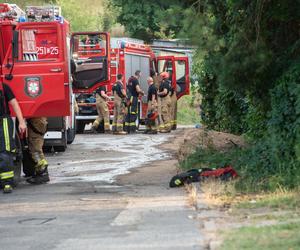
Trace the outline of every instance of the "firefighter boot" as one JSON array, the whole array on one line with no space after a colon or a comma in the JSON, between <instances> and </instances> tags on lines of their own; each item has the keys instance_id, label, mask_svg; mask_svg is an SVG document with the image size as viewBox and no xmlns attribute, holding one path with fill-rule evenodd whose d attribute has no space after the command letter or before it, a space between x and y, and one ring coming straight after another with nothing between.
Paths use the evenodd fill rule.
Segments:
<instances>
[{"instance_id":1,"label":"firefighter boot","mask_svg":"<svg viewBox=\"0 0 300 250\"><path fill-rule=\"evenodd\" d=\"M48 172L48 164L46 160L44 159L43 159L39 161L36 167L36 171L33 177L30 178L26 180L28 183L37 185L46 183L50 181L49 175Z\"/></svg>"},{"instance_id":2,"label":"firefighter boot","mask_svg":"<svg viewBox=\"0 0 300 250\"><path fill-rule=\"evenodd\" d=\"M6 183L3 187L3 193L11 193L13 190L12 185L7 183L7 185Z\"/></svg>"},{"instance_id":3,"label":"firefighter boot","mask_svg":"<svg viewBox=\"0 0 300 250\"><path fill-rule=\"evenodd\" d=\"M95 134L99 133L97 131L97 128L93 126L91 128L91 133Z\"/></svg>"}]
</instances>

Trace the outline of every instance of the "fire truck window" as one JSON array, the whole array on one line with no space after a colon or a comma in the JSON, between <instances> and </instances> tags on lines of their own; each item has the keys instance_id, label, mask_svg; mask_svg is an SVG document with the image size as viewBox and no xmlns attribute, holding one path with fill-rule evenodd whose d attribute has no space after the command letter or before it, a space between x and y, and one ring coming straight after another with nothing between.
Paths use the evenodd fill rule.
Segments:
<instances>
[{"instance_id":1,"label":"fire truck window","mask_svg":"<svg viewBox=\"0 0 300 250\"><path fill-rule=\"evenodd\" d=\"M185 61L177 61L175 62L176 68L176 81L179 82L185 82L185 80L186 66Z\"/></svg>"},{"instance_id":2,"label":"fire truck window","mask_svg":"<svg viewBox=\"0 0 300 250\"><path fill-rule=\"evenodd\" d=\"M20 60L27 61L31 61L54 60L59 58L60 49L58 45L58 39L57 32L56 28L40 28L42 29L36 28L38 29L27 29L21 30L21 56Z\"/></svg>"},{"instance_id":3,"label":"fire truck window","mask_svg":"<svg viewBox=\"0 0 300 250\"><path fill-rule=\"evenodd\" d=\"M184 93L186 89L186 62L183 60L177 60L179 61L175 61L176 73L176 90L177 94Z\"/></svg>"},{"instance_id":4,"label":"fire truck window","mask_svg":"<svg viewBox=\"0 0 300 250\"><path fill-rule=\"evenodd\" d=\"M162 59L164 60L159 60L158 63L158 73L165 72L163 71L171 72L173 71L172 64L172 60L166 60Z\"/></svg>"},{"instance_id":5,"label":"fire truck window","mask_svg":"<svg viewBox=\"0 0 300 250\"><path fill-rule=\"evenodd\" d=\"M93 57L106 56L106 36L101 34L94 34L90 35L75 35L73 38L73 49L72 54L78 56L79 59L88 58Z\"/></svg>"}]
</instances>

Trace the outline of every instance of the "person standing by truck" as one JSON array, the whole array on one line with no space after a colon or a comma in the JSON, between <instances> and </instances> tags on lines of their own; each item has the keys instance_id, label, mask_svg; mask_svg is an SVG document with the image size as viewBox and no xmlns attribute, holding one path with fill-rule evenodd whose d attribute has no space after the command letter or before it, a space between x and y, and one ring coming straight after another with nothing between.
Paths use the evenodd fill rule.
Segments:
<instances>
[{"instance_id":1,"label":"person standing by truck","mask_svg":"<svg viewBox=\"0 0 300 250\"><path fill-rule=\"evenodd\" d=\"M33 184L39 185L40 184L44 184L50 181L48 170L48 163L44 155L43 150L44 140L44 136L47 131L47 117L34 117L36 118L31 118L27 120L28 130L28 146L29 152L35 164L34 167L34 173L31 177L26 180L28 183Z\"/></svg>"},{"instance_id":2,"label":"person standing by truck","mask_svg":"<svg viewBox=\"0 0 300 250\"><path fill-rule=\"evenodd\" d=\"M114 111L113 126L113 130L114 134L124 135L127 134L123 129L124 115L125 109L125 105L126 93L122 83L123 79L123 75L118 73L117 78L117 82L113 85L112 90L114 98Z\"/></svg>"},{"instance_id":3,"label":"person standing by truck","mask_svg":"<svg viewBox=\"0 0 300 250\"><path fill-rule=\"evenodd\" d=\"M169 92L170 94L170 83L168 79L169 77L169 73L167 72L163 72L159 75L161 75L162 81L159 88L158 95L160 99L160 105L159 109L161 110L161 118L159 132L163 133L167 133L171 131L170 118L170 108L171 102Z\"/></svg>"},{"instance_id":4,"label":"person standing by truck","mask_svg":"<svg viewBox=\"0 0 300 250\"><path fill-rule=\"evenodd\" d=\"M110 128L109 111L107 101L109 101L111 100L109 96L107 94L106 86L100 86L96 91L96 106L98 114L98 116L94 122L92 126L92 132L97 133L97 129L102 121L104 121L104 132L106 133L110 133Z\"/></svg>"},{"instance_id":5,"label":"person standing by truck","mask_svg":"<svg viewBox=\"0 0 300 250\"><path fill-rule=\"evenodd\" d=\"M16 149L15 145L14 124L10 116L10 112L8 106L9 104L14 111L19 122L19 132L26 135L27 129L25 121L23 117L22 112L13 92L9 86L5 84L0 83L0 185L4 193L8 193L12 192L13 188L14 174L14 169L13 154Z\"/></svg>"},{"instance_id":6,"label":"person standing by truck","mask_svg":"<svg viewBox=\"0 0 300 250\"><path fill-rule=\"evenodd\" d=\"M170 122L171 128L172 130L176 130L177 124L177 99L176 90L172 85L170 88L170 102L171 100L170 107Z\"/></svg>"},{"instance_id":7,"label":"person standing by truck","mask_svg":"<svg viewBox=\"0 0 300 250\"><path fill-rule=\"evenodd\" d=\"M154 82L152 77L148 77L147 82L149 87L148 88L148 94L147 98L148 106L147 110L146 127L145 134L157 134L158 119L157 102L157 89Z\"/></svg>"},{"instance_id":8,"label":"person standing by truck","mask_svg":"<svg viewBox=\"0 0 300 250\"><path fill-rule=\"evenodd\" d=\"M127 88L128 92L128 98L130 98L130 103L128 107L128 111L125 120L125 130L129 133L135 133L137 128L136 125L136 121L138 117L138 99L139 95L144 95L144 92L141 90L139 80L141 76L141 71L137 69L134 76L131 76L128 80Z\"/></svg>"}]
</instances>

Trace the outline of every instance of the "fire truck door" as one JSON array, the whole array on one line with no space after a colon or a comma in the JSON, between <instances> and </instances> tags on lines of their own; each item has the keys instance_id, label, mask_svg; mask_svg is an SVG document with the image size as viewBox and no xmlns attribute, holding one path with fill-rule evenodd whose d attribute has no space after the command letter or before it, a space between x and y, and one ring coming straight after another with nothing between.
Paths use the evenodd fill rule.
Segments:
<instances>
[{"instance_id":1,"label":"fire truck door","mask_svg":"<svg viewBox=\"0 0 300 250\"><path fill-rule=\"evenodd\" d=\"M94 90L104 81L109 80L109 35L106 33L102 33L92 32L90 33L85 32L81 33L74 33L72 36L71 43L72 53L71 68L73 80L73 86L77 89L90 89Z\"/></svg>"},{"instance_id":2,"label":"fire truck door","mask_svg":"<svg viewBox=\"0 0 300 250\"><path fill-rule=\"evenodd\" d=\"M41 24L38 25L25 23L20 25L14 36L18 38L18 42L13 43L18 44L17 49L11 48L6 55L3 65L12 65L9 67L3 67L4 81L11 87L19 102L25 117L54 116L66 116L70 114L69 90L69 83L65 81L65 51L63 47L61 30L58 24ZM11 73L12 79L8 77Z\"/></svg>"},{"instance_id":3,"label":"fire truck door","mask_svg":"<svg viewBox=\"0 0 300 250\"><path fill-rule=\"evenodd\" d=\"M188 57L175 57L174 59L175 61L174 65L175 63L176 81L176 87L177 99L184 95L188 95L190 91L190 85L189 72L189 68Z\"/></svg>"},{"instance_id":4,"label":"fire truck door","mask_svg":"<svg viewBox=\"0 0 300 250\"><path fill-rule=\"evenodd\" d=\"M162 73L163 72L168 72L169 74L169 79L172 83L172 86L175 87L176 83L176 75L175 60L174 56L161 56L157 57L157 70L158 74Z\"/></svg>"}]
</instances>

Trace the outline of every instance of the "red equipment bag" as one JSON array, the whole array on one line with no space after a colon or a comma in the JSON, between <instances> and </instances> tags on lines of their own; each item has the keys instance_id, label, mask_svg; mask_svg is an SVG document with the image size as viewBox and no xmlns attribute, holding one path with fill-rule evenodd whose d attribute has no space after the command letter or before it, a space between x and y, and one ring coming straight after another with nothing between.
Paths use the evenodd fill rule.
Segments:
<instances>
[{"instance_id":1,"label":"red equipment bag","mask_svg":"<svg viewBox=\"0 0 300 250\"><path fill-rule=\"evenodd\" d=\"M227 166L217 169L206 168L196 169L192 169L180 174L175 175L170 181L169 186L172 187L179 187L184 185L185 184L189 184L193 182L199 182L209 178L217 178L223 181L228 181L231 179L238 177L238 175L236 171L231 167L233 166Z\"/></svg>"},{"instance_id":2,"label":"red equipment bag","mask_svg":"<svg viewBox=\"0 0 300 250\"><path fill-rule=\"evenodd\" d=\"M225 167L217 169L207 170L200 173L200 176L203 177L211 177L220 178L222 180L228 180L230 178L234 178L238 177L238 175L236 171L231 167L233 166L225 166Z\"/></svg>"}]
</instances>

